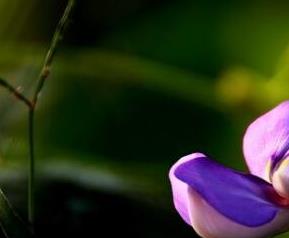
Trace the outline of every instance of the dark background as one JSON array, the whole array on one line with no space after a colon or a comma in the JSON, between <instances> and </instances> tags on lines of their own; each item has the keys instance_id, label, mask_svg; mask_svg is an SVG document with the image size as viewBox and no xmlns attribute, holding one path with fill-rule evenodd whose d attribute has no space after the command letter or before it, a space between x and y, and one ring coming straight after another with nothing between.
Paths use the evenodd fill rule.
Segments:
<instances>
[{"instance_id":1,"label":"dark background","mask_svg":"<svg viewBox=\"0 0 289 238\"><path fill-rule=\"evenodd\" d=\"M220 162L236 169L247 171L242 154L242 137L248 124L262 113L288 97L289 57L286 50L289 38L289 4L284 1L220 1L104 0L100 1L78 0L72 19L53 63L52 73L43 91L37 111L36 122L37 188L37 220L36 231L39 237L167 237L195 237L193 229L184 223L173 208L169 181L167 176L170 166L181 156L197 151L203 152ZM16 86L21 86L23 93L29 95L34 86L53 32L67 1L12 0L0 2L0 75ZM28 168L27 113L25 108L5 91L0 90L0 180L2 188L24 219L26 215L26 180Z\"/></svg>"}]
</instances>

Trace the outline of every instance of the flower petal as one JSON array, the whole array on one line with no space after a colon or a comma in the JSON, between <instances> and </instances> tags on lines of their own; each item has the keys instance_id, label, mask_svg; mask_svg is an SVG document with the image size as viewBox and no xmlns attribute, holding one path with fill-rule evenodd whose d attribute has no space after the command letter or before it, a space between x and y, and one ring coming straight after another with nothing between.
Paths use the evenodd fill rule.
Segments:
<instances>
[{"instance_id":1,"label":"flower petal","mask_svg":"<svg viewBox=\"0 0 289 238\"><path fill-rule=\"evenodd\" d=\"M281 232L285 229L289 227L289 210L277 204L279 197L270 184L252 175L246 175L224 167L209 159L201 154L192 154L192 159L188 156L184 157L174 165L170 172L170 176L176 208L180 212L178 201L182 201L182 209L186 215L180 213L186 222L192 225L199 234L204 237L220 238L231 237L239 238L254 237L264 237ZM175 186L177 183L177 191Z\"/></svg>"},{"instance_id":2,"label":"flower petal","mask_svg":"<svg viewBox=\"0 0 289 238\"><path fill-rule=\"evenodd\" d=\"M176 209L185 222L191 225L190 218L189 219L188 200L188 195L186 191L187 191L188 186L184 183L175 177L175 169L179 167L178 166L187 161L189 161L199 157L204 157L204 155L200 153L195 153L188 156L183 157L173 165L170 171L169 176L172 186L172 188L174 203Z\"/></svg>"},{"instance_id":3,"label":"flower petal","mask_svg":"<svg viewBox=\"0 0 289 238\"><path fill-rule=\"evenodd\" d=\"M188 161L181 164L176 168L175 173L176 178L187 184L198 193L212 206L222 214L240 224L252 227L259 226L269 222L274 218L277 212L277 208L273 204L273 199L270 199L270 195L275 193L272 186L264 181L252 175L246 175L224 167L205 157L201 157ZM257 208L260 208L253 213L251 212Z\"/></svg>"},{"instance_id":4,"label":"flower petal","mask_svg":"<svg viewBox=\"0 0 289 238\"><path fill-rule=\"evenodd\" d=\"M289 157L286 158L281 160L276 167L273 174L272 175L272 184L275 189L278 193L279 194L284 197L287 198L288 202L286 203L289 203Z\"/></svg>"},{"instance_id":5,"label":"flower petal","mask_svg":"<svg viewBox=\"0 0 289 238\"><path fill-rule=\"evenodd\" d=\"M281 159L288 155L289 147L289 101L285 101L270 111L260 117L251 124L248 128L245 134L243 142L243 149L246 161L251 172L252 173L270 182L270 176L276 165Z\"/></svg>"}]
</instances>

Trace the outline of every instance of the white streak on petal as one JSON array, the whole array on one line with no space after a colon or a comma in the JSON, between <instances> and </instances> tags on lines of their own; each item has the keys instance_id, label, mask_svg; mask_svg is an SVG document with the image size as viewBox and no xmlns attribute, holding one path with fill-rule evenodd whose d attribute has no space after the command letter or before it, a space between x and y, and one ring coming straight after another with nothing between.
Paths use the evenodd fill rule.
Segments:
<instances>
[{"instance_id":1,"label":"white streak on petal","mask_svg":"<svg viewBox=\"0 0 289 238\"><path fill-rule=\"evenodd\" d=\"M282 196L286 198L289 198L289 157L288 157L284 159L283 159L277 167L273 173L272 178L272 184L276 191Z\"/></svg>"},{"instance_id":2,"label":"white streak on petal","mask_svg":"<svg viewBox=\"0 0 289 238\"><path fill-rule=\"evenodd\" d=\"M172 187L174 205L176 209L179 213L185 222L191 225L191 220L189 211L188 206L189 208L188 199L188 195L187 191L189 186L185 183L176 178L174 173L177 167L181 164L199 157L204 157L206 156L200 153L194 153L187 156L185 156L180 159L174 164L170 170L169 175Z\"/></svg>"}]
</instances>

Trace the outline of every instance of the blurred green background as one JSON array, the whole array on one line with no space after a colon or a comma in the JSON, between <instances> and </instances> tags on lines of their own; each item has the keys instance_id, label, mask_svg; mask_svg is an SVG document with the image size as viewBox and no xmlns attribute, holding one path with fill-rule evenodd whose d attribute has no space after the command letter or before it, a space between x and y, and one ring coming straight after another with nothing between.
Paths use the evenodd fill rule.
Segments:
<instances>
[{"instance_id":1,"label":"blurred green background","mask_svg":"<svg viewBox=\"0 0 289 238\"><path fill-rule=\"evenodd\" d=\"M127 237L198 237L191 228L183 222L173 208L170 187L167 176L169 168L178 158L191 152L202 151L221 163L240 170L247 170L242 155L242 137L247 126L261 113L289 97L289 51L287 47L289 40L289 3L284 1L255 1L127 0L78 0L72 20L54 61L52 73L42 94L37 111L36 122L37 190L37 221L36 230L40 237L113 237L117 235ZM29 95L32 91L52 35L67 1L51 0L2 0L0 4L0 75ZM20 214L26 218L26 196L28 164L27 109L4 90L0 90L0 185Z\"/></svg>"}]
</instances>

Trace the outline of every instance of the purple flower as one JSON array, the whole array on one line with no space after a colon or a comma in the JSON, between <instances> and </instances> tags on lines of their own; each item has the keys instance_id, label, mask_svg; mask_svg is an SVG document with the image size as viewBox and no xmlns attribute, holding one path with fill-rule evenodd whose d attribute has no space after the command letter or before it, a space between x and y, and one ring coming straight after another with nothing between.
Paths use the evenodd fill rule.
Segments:
<instances>
[{"instance_id":1,"label":"purple flower","mask_svg":"<svg viewBox=\"0 0 289 238\"><path fill-rule=\"evenodd\" d=\"M243 142L244 155L251 174L242 173L225 167L210 159L202 153L193 153L182 158L173 165L169 173L172 189L175 208L186 223L192 226L200 236L207 238L252 238L269 237L289 230L289 101L285 101L253 122L246 131Z\"/></svg>"}]
</instances>

